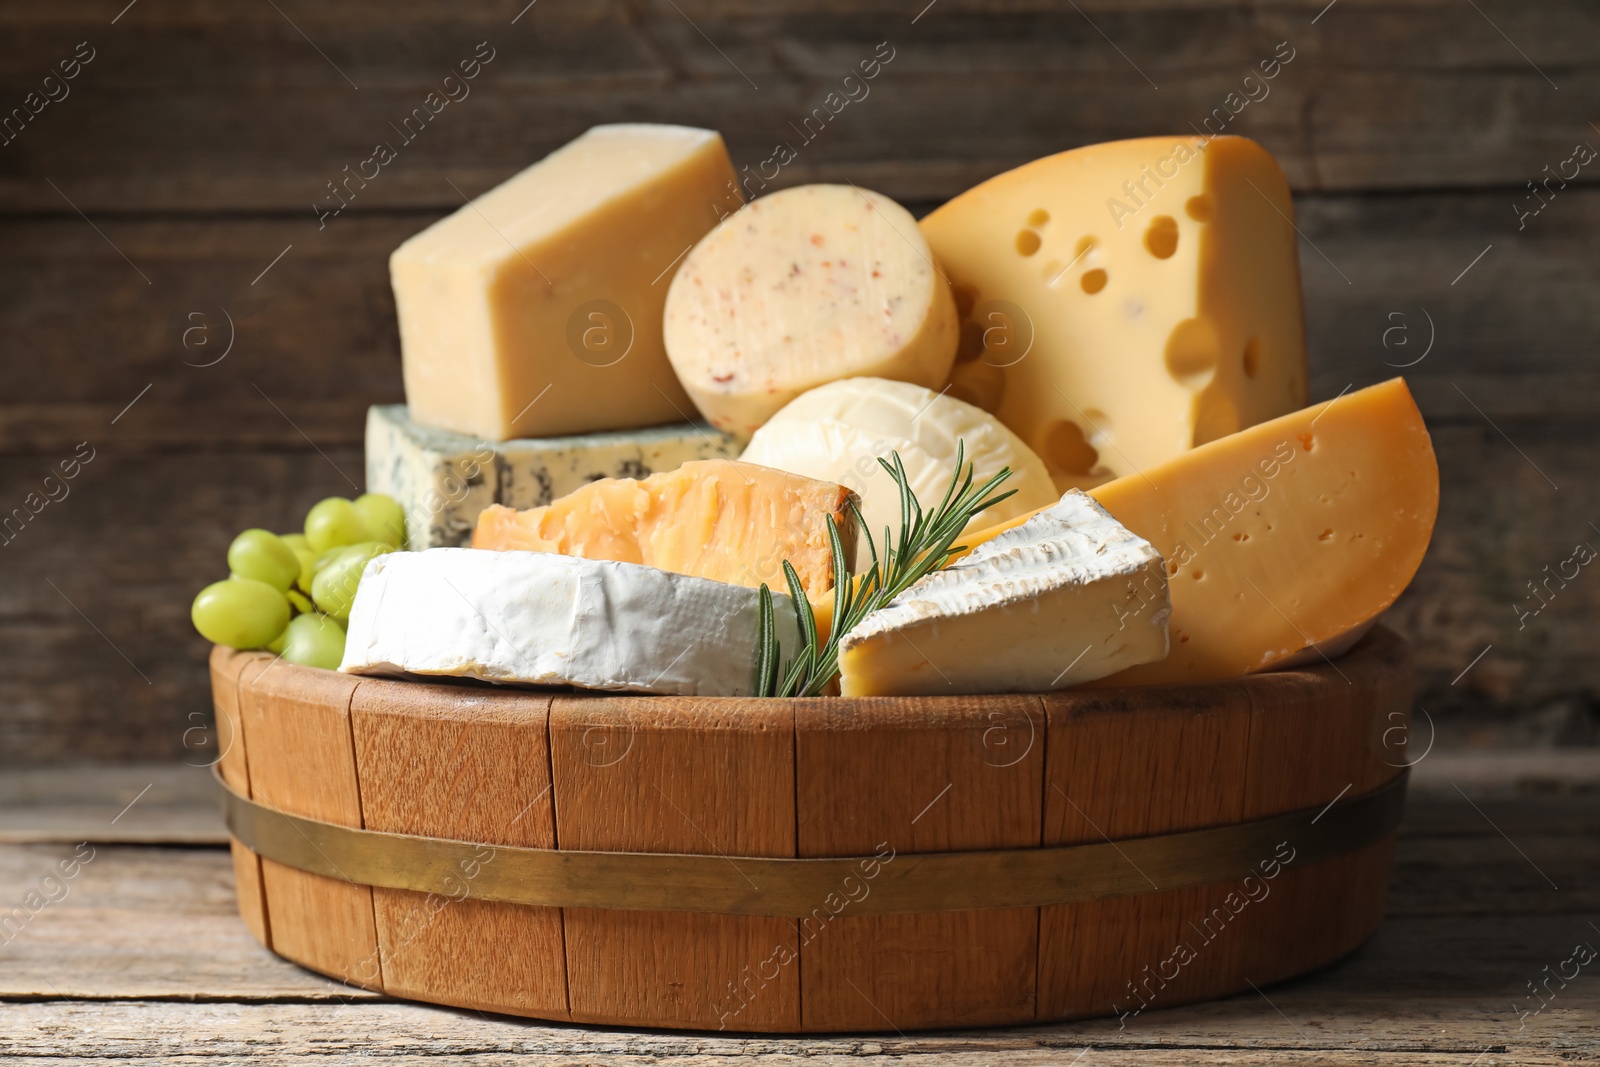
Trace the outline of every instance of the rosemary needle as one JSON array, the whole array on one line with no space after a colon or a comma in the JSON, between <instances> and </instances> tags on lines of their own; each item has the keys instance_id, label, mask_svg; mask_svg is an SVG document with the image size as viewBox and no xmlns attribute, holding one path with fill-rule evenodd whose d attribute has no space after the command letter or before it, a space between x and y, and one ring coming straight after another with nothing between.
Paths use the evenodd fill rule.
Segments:
<instances>
[{"instance_id":1,"label":"rosemary needle","mask_svg":"<svg viewBox=\"0 0 1600 1067\"><path fill-rule=\"evenodd\" d=\"M841 639L870 613L881 608L927 574L943 566L961 547L954 543L973 517L1013 495L1014 491L993 493L1013 473L1008 466L975 488L973 466L964 463L964 441L958 441L954 474L938 506L926 513L909 487L909 480L898 452L877 460L897 486L900 502L900 532L895 540L885 528L882 556L853 499L849 502L852 518L866 542L870 565L858 581L851 578L840 534L832 516L826 518L835 579L833 623L826 641L821 641L811 605L792 565L785 559L782 570L797 614L799 653L783 668L771 592L764 582L760 588L758 649L755 667L755 694L759 696L817 696L839 675L838 655Z\"/></svg>"}]
</instances>

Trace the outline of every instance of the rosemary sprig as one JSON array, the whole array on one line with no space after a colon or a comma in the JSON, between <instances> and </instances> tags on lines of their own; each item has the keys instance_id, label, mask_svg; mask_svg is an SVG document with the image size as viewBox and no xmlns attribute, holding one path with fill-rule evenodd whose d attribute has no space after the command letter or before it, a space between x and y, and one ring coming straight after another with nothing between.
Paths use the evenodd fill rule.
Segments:
<instances>
[{"instance_id":1,"label":"rosemary sprig","mask_svg":"<svg viewBox=\"0 0 1600 1067\"><path fill-rule=\"evenodd\" d=\"M1015 494L1013 490L991 495L1013 473L1008 466L975 488L973 466L964 463L964 441L957 441L956 470L937 508L925 513L911 488L899 453L891 453L892 461L877 459L899 489L901 518L898 540L885 527L882 556L853 499L849 503L852 517L865 540L871 565L858 580L852 580L839 531L831 516L826 519L835 578L833 622L827 641L820 641L816 620L797 573L786 559L782 565L797 615L800 651L785 669L780 667L781 656L770 589L763 583L760 589L758 651L755 675L756 696L813 696L821 694L839 673L838 657L841 638L864 619L963 549L954 542L974 516Z\"/></svg>"}]
</instances>

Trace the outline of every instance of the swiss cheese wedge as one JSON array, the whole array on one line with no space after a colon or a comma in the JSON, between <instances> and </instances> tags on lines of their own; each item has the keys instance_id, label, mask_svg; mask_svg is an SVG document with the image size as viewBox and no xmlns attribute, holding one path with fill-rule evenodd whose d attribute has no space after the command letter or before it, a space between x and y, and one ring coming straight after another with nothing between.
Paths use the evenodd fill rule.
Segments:
<instances>
[{"instance_id":1,"label":"swiss cheese wedge","mask_svg":"<svg viewBox=\"0 0 1600 1067\"><path fill-rule=\"evenodd\" d=\"M950 392L995 414L1043 458L1059 485L1087 487L1161 463L1191 448L1296 409L1306 403L1306 365L1297 244L1289 187L1270 153L1245 137L1152 137L1093 145L1039 159L988 180L929 214L919 226L951 282L964 324Z\"/></svg>"},{"instance_id":2,"label":"swiss cheese wedge","mask_svg":"<svg viewBox=\"0 0 1600 1067\"><path fill-rule=\"evenodd\" d=\"M747 463L719 459L694 461L644 479L610 478L593 482L546 506L520 511L495 504L480 514L472 547L480 549L541 551L579 557L642 564L677 573L750 587L766 583L776 591L788 589L781 566L785 558L794 566L808 596L817 597L832 588L834 578L826 520L831 515L851 556L855 526L846 504L853 494L842 486Z\"/></svg>"},{"instance_id":3,"label":"swiss cheese wedge","mask_svg":"<svg viewBox=\"0 0 1600 1067\"><path fill-rule=\"evenodd\" d=\"M1095 685L1160 684L1227 678L1279 666L1296 654L1320 646L1334 655L1337 641L1369 624L1407 587L1425 554L1435 521L1439 494L1437 463L1420 412L1403 380L1397 378L1253 427L1089 491L1114 518L1155 546L1166 561L1171 605L1171 649L1166 659L1120 671ZM965 537L962 542L973 548L1028 520L1026 515Z\"/></svg>"}]
</instances>

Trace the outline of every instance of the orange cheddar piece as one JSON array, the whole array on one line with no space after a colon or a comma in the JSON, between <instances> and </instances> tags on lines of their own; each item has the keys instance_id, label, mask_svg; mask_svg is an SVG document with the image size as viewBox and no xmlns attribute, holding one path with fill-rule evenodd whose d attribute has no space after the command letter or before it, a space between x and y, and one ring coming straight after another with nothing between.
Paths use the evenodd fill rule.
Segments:
<instances>
[{"instance_id":1,"label":"orange cheddar piece","mask_svg":"<svg viewBox=\"0 0 1600 1067\"><path fill-rule=\"evenodd\" d=\"M853 495L843 486L742 462L718 459L687 462L675 470L642 479L612 478L595 481L546 506L521 511L494 504L480 514L473 543L478 549L542 551L592 559L637 563L683 574L751 587L765 583L780 593L788 589L781 566L785 558L793 565L809 598L819 598L833 587L834 577L826 521L831 515L845 543L847 559L853 551L855 525L846 504Z\"/></svg>"},{"instance_id":2,"label":"orange cheddar piece","mask_svg":"<svg viewBox=\"0 0 1600 1067\"><path fill-rule=\"evenodd\" d=\"M1278 666L1311 649L1337 656L1341 638L1358 633L1394 602L1415 575L1429 543L1438 508L1438 472L1432 445L1420 413L1404 381L1397 378L1254 426L1089 491L1118 521L1153 544L1166 561L1171 603L1169 657L1130 668L1091 684L1099 686L1192 682L1232 677ZM962 539L970 548L1028 519L1022 516ZM1315 651L1301 662L1322 662Z\"/></svg>"}]
</instances>

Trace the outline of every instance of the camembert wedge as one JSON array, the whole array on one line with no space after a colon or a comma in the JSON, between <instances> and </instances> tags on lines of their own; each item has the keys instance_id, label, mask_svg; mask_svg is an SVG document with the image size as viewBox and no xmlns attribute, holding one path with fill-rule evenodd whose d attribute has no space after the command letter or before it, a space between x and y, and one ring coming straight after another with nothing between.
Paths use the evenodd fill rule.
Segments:
<instances>
[{"instance_id":1,"label":"camembert wedge","mask_svg":"<svg viewBox=\"0 0 1600 1067\"><path fill-rule=\"evenodd\" d=\"M839 530L849 559L856 526L846 504L853 494L843 486L749 463L715 459L694 461L644 479L610 478L591 483L546 506L521 511L494 505L481 512L473 544L478 549L535 551L640 564L735 585L788 589L781 565L786 558L794 566L809 597L821 596L835 584L826 521L831 516Z\"/></svg>"},{"instance_id":2,"label":"camembert wedge","mask_svg":"<svg viewBox=\"0 0 1600 1067\"><path fill-rule=\"evenodd\" d=\"M954 565L928 575L882 609L870 615L841 639L841 693L845 696L1037 692L1070 687L1167 655L1168 592L1162 561L1152 545L1122 526L1088 496L1074 489L1050 507L982 545Z\"/></svg>"},{"instance_id":3,"label":"camembert wedge","mask_svg":"<svg viewBox=\"0 0 1600 1067\"><path fill-rule=\"evenodd\" d=\"M638 565L532 552L483 552L470 549L442 548L380 556L365 569L351 615L341 671L359 674L410 674L474 678L491 682L573 686L651 694L744 696L752 693L759 624L757 591ZM793 604L787 596L773 595L779 641L791 641L796 631Z\"/></svg>"}]
</instances>

